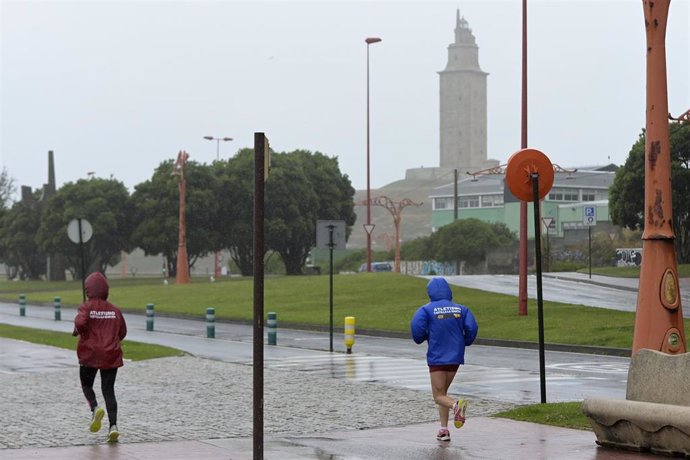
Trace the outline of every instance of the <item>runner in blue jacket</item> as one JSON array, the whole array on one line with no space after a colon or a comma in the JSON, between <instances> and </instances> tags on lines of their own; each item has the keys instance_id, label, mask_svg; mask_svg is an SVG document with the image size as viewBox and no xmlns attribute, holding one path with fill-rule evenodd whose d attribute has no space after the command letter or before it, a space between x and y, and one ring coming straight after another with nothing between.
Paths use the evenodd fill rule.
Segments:
<instances>
[{"instance_id":1,"label":"runner in blue jacket","mask_svg":"<svg viewBox=\"0 0 690 460\"><path fill-rule=\"evenodd\" d=\"M455 400L447 395L448 390L460 365L464 363L465 347L471 345L477 336L478 325L471 311L465 306L453 302L451 290L445 278L432 278L427 285L427 290L430 301L415 312L411 322L412 339L418 344L428 341L427 357L434 400L438 406L441 426L436 439L443 441L450 441L450 434L447 428L450 408L454 410L454 423L457 429L464 425L467 401L463 399Z\"/></svg>"}]
</instances>

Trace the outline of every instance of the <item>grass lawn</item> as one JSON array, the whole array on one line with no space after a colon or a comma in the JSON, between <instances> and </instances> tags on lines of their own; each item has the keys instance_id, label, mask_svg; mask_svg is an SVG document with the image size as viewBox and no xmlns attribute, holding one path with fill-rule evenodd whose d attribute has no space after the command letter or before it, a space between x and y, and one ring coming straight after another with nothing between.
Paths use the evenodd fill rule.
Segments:
<instances>
[{"instance_id":1,"label":"grass lawn","mask_svg":"<svg viewBox=\"0 0 690 460\"><path fill-rule=\"evenodd\" d=\"M204 318L206 307L215 307L216 319L251 321L253 314L253 280L249 278L235 278L212 283L206 278L193 280L189 285L163 284L160 278L142 278L111 279L110 300L126 311L144 313L146 304L154 303L156 312ZM360 273L334 276L334 321L337 328L343 327L344 316L356 316L356 330L377 330L408 334L410 318L418 307L428 301L425 279L393 273ZM545 341L555 343L630 348L633 334L634 313L544 301ZM327 326L329 321L329 276L266 277L264 310L277 312L279 326L292 325ZM528 316L518 316L518 297L460 287L453 287L454 300L470 307L480 324L479 338L538 342L537 309L536 300L528 300ZM20 291L26 294L28 303L40 303L52 305L54 296L60 296L64 305L77 305L82 301L81 282L4 282L0 283L0 299L16 302Z\"/></svg>"},{"instance_id":2,"label":"grass lawn","mask_svg":"<svg viewBox=\"0 0 690 460\"><path fill-rule=\"evenodd\" d=\"M587 430L591 430L591 426L587 418L581 411L582 402L565 402L563 403L555 403L537 404L518 407L514 409L494 415L496 417L506 418L519 421L523 421L569 428Z\"/></svg>"},{"instance_id":3,"label":"grass lawn","mask_svg":"<svg viewBox=\"0 0 690 460\"><path fill-rule=\"evenodd\" d=\"M76 362L76 348L78 338L67 333L0 324L0 337L25 341L43 345L48 345L61 348L75 350L75 364ZM186 353L173 348L157 345L125 340L122 343L123 353L126 359L137 361L172 356L180 356Z\"/></svg>"}]
</instances>

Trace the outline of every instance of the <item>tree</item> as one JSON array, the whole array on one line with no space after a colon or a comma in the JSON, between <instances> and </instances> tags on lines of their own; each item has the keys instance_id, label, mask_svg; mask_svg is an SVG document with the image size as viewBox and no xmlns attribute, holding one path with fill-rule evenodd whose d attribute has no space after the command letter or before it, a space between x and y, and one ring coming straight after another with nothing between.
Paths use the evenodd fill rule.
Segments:
<instances>
[{"instance_id":1,"label":"tree","mask_svg":"<svg viewBox=\"0 0 690 460\"><path fill-rule=\"evenodd\" d=\"M113 266L118 262L121 251L131 251L130 237L132 228L132 206L129 194L124 184L116 180L95 178L89 180L83 179L65 184L46 202L41 218L41 224L36 235L36 242L40 251L47 254L63 254L66 258L68 266L78 277L82 277L80 256L77 245L70 241L67 235L67 226L72 219L79 218L86 219L92 226L93 236L84 246L84 258L87 272L96 270L104 272L107 266Z\"/></svg>"},{"instance_id":2,"label":"tree","mask_svg":"<svg viewBox=\"0 0 690 460\"><path fill-rule=\"evenodd\" d=\"M267 182L266 201L266 237L268 248L277 252L283 261L288 275L301 274L309 253L316 243L316 225L318 220L343 220L346 225L346 236L357 218L354 212L354 190L348 177L340 172L336 158L330 158L319 152L312 153L305 150L297 150L286 153L274 154L272 158L271 174Z\"/></svg>"},{"instance_id":3,"label":"tree","mask_svg":"<svg viewBox=\"0 0 690 460\"><path fill-rule=\"evenodd\" d=\"M288 275L301 274L309 252L315 245L316 220L318 220L319 200L313 186L310 182L302 168L301 162L286 154L274 154L271 159L272 165L271 175L266 187L266 242L268 247L278 253L283 261Z\"/></svg>"},{"instance_id":4,"label":"tree","mask_svg":"<svg viewBox=\"0 0 690 460\"><path fill-rule=\"evenodd\" d=\"M676 254L679 263L690 263L690 123L684 122L671 122L669 126L670 142L673 221ZM612 222L617 225L634 230L644 228L644 185L645 163L645 135L644 130L632 147L625 164L617 172L609 193L609 206Z\"/></svg>"},{"instance_id":5,"label":"tree","mask_svg":"<svg viewBox=\"0 0 690 460\"><path fill-rule=\"evenodd\" d=\"M12 201L12 197L16 190L13 178L9 174L5 166L0 173L0 209L7 209Z\"/></svg>"},{"instance_id":6,"label":"tree","mask_svg":"<svg viewBox=\"0 0 690 460\"><path fill-rule=\"evenodd\" d=\"M254 149L242 149L232 158L227 161L215 162L214 168L217 184L217 194L223 198L218 201L219 209L217 219L214 220L219 234L219 247L228 249L233 260L243 276L251 276L253 272L253 241L254 235L253 228L254 166Z\"/></svg>"},{"instance_id":7,"label":"tree","mask_svg":"<svg viewBox=\"0 0 690 460\"><path fill-rule=\"evenodd\" d=\"M407 260L428 260L433 259L432 237L431 236L420 237L402 244L400 251L401 251L401 258Z\"/></svg>"},{"instance_id":8,"label":"tree","mask_svg":"<svg viewBox=\"0 0 690 460\"><path fill-rule=\"evenodd\" d=\"M178 178L172 175L174 160L166 160L158 166L151 179L136 185L132 198L134 213L132 237L132 244L142 249L146 255L163 255L167 263L167 273L171 276L176 276L177 256L179 244L178 234L179 224L179 199ZM192 161L185 163L186 191L186 225L187 247L190 269L198 259L219 248L218 237L214 223L219 213L219 201L215 178L210 166Z\"/></svg>"},{"instance_id":9,"label":"tree","mask_svg":"<svg viewBox=\"0 0 690 460\"><path fill-rule=\"evenodd\" d=\"M337 159L327 157L319 152L313 153L303 150L284 153L272 153L270 173L266 182L265 205L265 252L275 251L281 258L289 275L301 274L308 255L315 244L316 221L320 219L335 220L344 220L347 226L351 226L355 220L353 197L354 191L347 176L340 173ZM243 149L227 162L216 162L214 171L219 182L220 204L220 214L217 222L222 228L222 245L229 250L234 261L244 276L252 275L253 261L254 149Z\"/></svg>"},{"instance_id":10,"label":"tree","mask_svg":"<svg viewBox=\"0 0 690 460\"><path fill-rule=\"evenodd\" d=\"M514 236L503 223L489 223L473 218L468 218L455 221L440 228L432 237L432 243L434 258L440 261L462 260L470 264L475 264L484 261L490 248L506 246L512 244Z\"/></svg>"},{"instance_id":11,"label":"tree","mask_svg":"<svg viewBox=\"0 0 690 460\"><path fill-rule=\"evenodd\" d=\"M35 236L40 226L40 212L36 206L32 206L18 201L11 209L2 211L0 219L0 257L7 266L10 278L17 276L21 279L38 279L46 272L45 255L40 252L35 241Z\"/></svg>"}]
</instances>

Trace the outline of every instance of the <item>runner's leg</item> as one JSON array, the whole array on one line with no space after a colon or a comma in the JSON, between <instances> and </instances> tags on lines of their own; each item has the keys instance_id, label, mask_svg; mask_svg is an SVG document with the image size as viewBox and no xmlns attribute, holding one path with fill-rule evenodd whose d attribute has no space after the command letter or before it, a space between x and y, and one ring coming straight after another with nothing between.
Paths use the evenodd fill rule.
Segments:
<instances>
[{"instance_id":1,"label":"runner's leg","mask_svg":"<svg viewBox=\"0 0 690 460\"><path fill-rule=\"evenodd\" d=\"M93 389L93 385L96 377L97 369L81 365L79 375L80 373L80 379L82 390L87 401L92 412L97 405L97 401L95 393Z\"/></svg>"},{"instance_id":2,"label":"runner's leg","mask_svg":"<svg viewBox=\"0 0 690 460\"><path fill-rule=\"evenodd\" d=\"M101 389L104 397L109 420L111 426L117 424L117 412L118 408L114 388L117 372L117 368L112 369L100 369L101 377Z\"/></svg>"},{"instance_id":3,"label":"runner's leg","mask_svg":"<svg viewBox=\"0 0 690 460\"><path fill-rule=\"evenodd\" d=\"M438 408L441 426L448 426L449 410L452 408L455 401L447 395L448 389L452 383L456 372L454 371L435 371L430 373L432 392L435 402L438 406Z\"/></svg>"}]
</instances>

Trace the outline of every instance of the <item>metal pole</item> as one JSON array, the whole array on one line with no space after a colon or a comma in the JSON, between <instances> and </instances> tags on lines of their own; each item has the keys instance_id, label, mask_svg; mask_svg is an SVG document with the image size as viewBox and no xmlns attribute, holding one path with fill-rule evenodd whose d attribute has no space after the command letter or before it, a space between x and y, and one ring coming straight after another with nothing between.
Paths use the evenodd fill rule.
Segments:
<instances>
[{"instance_id":1,"label":"metal pole","mask_svg":"<svg viewBox=\"0 0 690 460\"><path fill-rule=\"evenodd\" d=\"M335 225L330 224L332 225L328 225L329 233L329 281L330 285L329 294L330 316L330 352L333 352L333 287L333 250L334 246L333 235Z\"/></svg>"},{"instance_id":2,"label":"metal pole","mask_svg":"<svg viewBox=\"0 0 690 460\"><path fill-rule=\"evenodd\" d=\"M458 170L454 169L454 220L455 222L458 218L458 206L459 208L458 199Z\"/></svg>"},{"instance_id":3,"label":"metal pole","mask_svg":"<svg viewBox=\"0 0 690 460\"><path fill-rule=\"evenodd\" d=\"M591 226L588 226L588 239L589 255L588 259L589 265L589 277L591 280L592 274L592 241L591 230Z\"/></svg>"},{"instance_id":4,"label":"metal pole","mask_svg":"<svg viewBox=\"0 0 690 460\"><path fill-rule=\"evenodd\" d=\"M541 404L546 403L545 361L544 344L543 298L542 295L542 266L541 262L540 219L539 200L538 181L539 177L538 173L532 173L531 176L533 188L534 204L534 222L535 244L535 251L537 283L538 315L539 347L540 386L541 392Z\"/></svg>"},{"instance_id":5,"label":"metal pole","mask_svg":"<svg viewBox=\"0 0 690 460\"><path fill-rule=\"evenodd\" d=\"M640 268L639 286L632 347L633 355L643 348L648 348L671 354L686 353L686 341L681 298L678 279L678 270L674 242L672 195L670 142L669 137L667 76L665 44L665 37L670 4L670 0L643 2L646 36L646 121L645 144L645 208L644 219L645 223L642 239L643 257Z\"/></svg>"},{"instance_id":6,"label":"metal pole","mask_svg":"<svg viewBox=\"0 0 690 460\"><path fill-rule=\"evenodd\" d=\"M254 229L253 262L254 281L253 292L253 320L254 324L253 333L253 460L263 460L263 436L264 425L263 421L264 385L263 321L264 313L264 188L264 156L266 139L263 133L256 132L254 140L255 147L254 176Z\"/></svg>"},{"instance_id":7,"label":"metal pole","mask_svg":"<svg viewBox=\"0 0 690 460\"><path fill-rule=\"evenodd\" d=\"M518 297L519 305L519 315L524 316L528 314L527 307L527 259L528 255L527 246L527 202L520 201L520 220L519 231L520 235L519 254L519 293ZM521 115L521 149L527 148L527 41L527 0L523 0L522 5L522 92Z\"/></svg>"},{"instance_id":8,"label":"metal pole","mask_svg":"<svg viewBox=\"0 0 690 460\"><path fill-rule=\"evenodd\" d=\"M368 230L370 229L371 221L370 171L370 98L369 75L369 43L367 43L366 87L366 117L367 121L366 142L366 183L367 217L366 221ZM367 264L367 272L371 272L371 232L367 230L367 248L366 252Z\"/></svg>"},{"instance_id":9,"label":"metal pole","mask_svg":"<svg viewBox=\"0 0 690 460\"><path fill-rule=\"evenodd\" d=\"M83 248L82 219L78 217L79 244L81 264L82 277L82 286L83 302L87 301L86 300L85 285L85 279L86 275L85 270L84 252Z\"/></svg>"}]
</instances>

